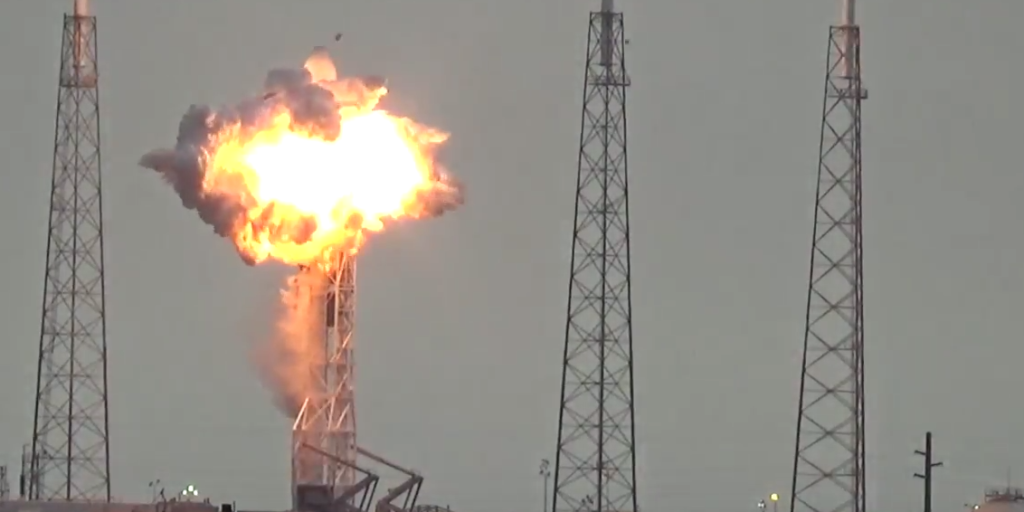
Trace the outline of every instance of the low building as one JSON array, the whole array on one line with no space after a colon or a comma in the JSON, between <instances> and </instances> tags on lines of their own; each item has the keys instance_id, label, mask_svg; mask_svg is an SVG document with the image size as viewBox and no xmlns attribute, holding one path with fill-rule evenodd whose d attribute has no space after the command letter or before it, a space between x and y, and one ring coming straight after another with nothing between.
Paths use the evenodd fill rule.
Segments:
<instances>
[{"instance_id":1,"label":"low building","mask_svg":"<svg viewBox=\"0 0 1024 512\"><path fill-rule=\"evenodd\" d=\"M976 505L974 508L976 512L1024 512L1024 491L1018 488L1008 486L1006 487L986 489L983 503Z\"/></svg>"}]
</instances>

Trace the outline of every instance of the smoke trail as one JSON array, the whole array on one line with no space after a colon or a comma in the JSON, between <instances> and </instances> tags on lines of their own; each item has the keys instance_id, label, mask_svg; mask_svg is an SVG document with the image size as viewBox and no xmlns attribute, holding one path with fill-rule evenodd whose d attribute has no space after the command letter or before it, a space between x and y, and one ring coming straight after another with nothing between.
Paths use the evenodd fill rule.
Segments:
<instances>
[{"instance_id":1,"label":"smoke trail","mask_svg":"<svg viewBox=\"0 0 1024 512\"><path fill-rule=\"evenodd\" d=\"M272 392L275 404L289 419L297 416L305 398L314 394L319 387L320 377L312 370L317 367L316 363L326 357L323 334L325 322L322 297L325 292L325 281L316 271L302 269L288 279L285 289L281 291L281 310L273 337L265 344L259 347L255 355L255 363L265 386Z\"/></svg>"}]
</instances>

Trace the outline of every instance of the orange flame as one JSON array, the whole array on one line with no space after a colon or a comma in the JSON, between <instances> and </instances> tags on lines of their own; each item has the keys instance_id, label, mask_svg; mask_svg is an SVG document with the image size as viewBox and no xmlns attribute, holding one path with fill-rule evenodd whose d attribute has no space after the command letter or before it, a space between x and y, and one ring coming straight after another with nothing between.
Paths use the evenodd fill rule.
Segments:
<instances>
[{"instance_id":1,"label":"orange flame","mask_svg":"<svg viewBox=\"0 0 1024 512\"><path fill-rule=\"evenodd\" d=\"M314 54L305 65L311 75L336 97L341 120L340 135L334 139L300 126L292 112L280 104L256 133L239 123L218 131L204 156L206 170L202 185L204 194L237 197L245 212L231 232L236 247L245 258L256 263L271 259L290 264L306 264L329 261L332 250L357 251L368 233L382 230L387 219L416 218L430 213L425 200L439 188L452 188L435 170L434 149L449 138L447 133L375 109L378 99L387 92L383 85L374 91L360 82L355 85L337 81L333 64L321 54Z\"/></svg>"}]
</instances>

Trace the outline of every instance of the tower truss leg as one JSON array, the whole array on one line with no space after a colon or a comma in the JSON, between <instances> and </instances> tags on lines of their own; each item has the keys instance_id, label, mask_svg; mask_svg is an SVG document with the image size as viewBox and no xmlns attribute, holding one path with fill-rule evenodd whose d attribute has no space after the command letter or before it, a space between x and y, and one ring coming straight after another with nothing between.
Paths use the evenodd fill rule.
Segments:
<instances>
[{"instance_id":1,"label":"tower truss leg","mask_svg":"<svg viewBox=\"0 0 1024 512\"><path fill-rule=\"evenodd\" d=\"M805 331L792 484L791 512L865 512L864 336L863 323L861 104L868 96L861 83L859 26L851 24L830 27L820 143L820 153Z\"/></svg>"},{"instance_id":2,"label":"tower truss leg","mask_svg":"<svg viewBox=\"0 0 1024 512\"><path fill-rule=\"evenodd\" d=\"M635 459L632 332L630 289L630 260L627 171L626 94L629 82L625 67L625 45L623 15L614 11L610 0L604 0L602 10L590 14L579 154L575 215L566 324L558 440L554 472L553 512L599 511L632 512L637 510Z\"/></svg>"},{"instance_id":3,"label":"tower truss leg","mask_svg":"<svg viewBox=\"0 0 1024 512\"><path fill-rule=\"evenodd\" d=\"M353 340L356 301L356 258L351 255L342 255L326 270L314 267L301 268L298 276L309 300L320 305L323 315L310 334L312 348L318 356L314 358L310 369L317 384L316 392L307 397L293 427L292 489L293 495L297 485L327 485L335 495L356 484L356 431L353 380L354 373ZM316 450L303 449L309 445Z\"/></svg>"},{"instance_id":4,"label":"tower truss leg","mask_svg":"<svg viewBox=\"0 0 1024 512\"><path fill-rule=\"evenodd\" d=\"M110 490L104 262L96 18L78 12L64 17L57 106L47 251L41 321L34 427L28 483L31 499L109 501Z\"/></svg>"}]
</instances>

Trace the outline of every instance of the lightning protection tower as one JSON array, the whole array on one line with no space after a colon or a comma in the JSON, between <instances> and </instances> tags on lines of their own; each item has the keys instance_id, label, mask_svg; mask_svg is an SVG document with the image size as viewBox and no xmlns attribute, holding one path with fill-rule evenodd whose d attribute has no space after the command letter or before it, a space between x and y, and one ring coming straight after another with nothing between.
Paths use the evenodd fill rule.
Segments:
<instances>
[{"instance_id":1,"label":"lightning protection tower","mask_svg":"<svg viewBox=\"0 0 1024 512\"><path fill-rule=\"evenodd\" d=\"M861 103L868 95L862 86L860 59L860 33L855 17L855 0L843 0L841 24L830 27L820 139L819 160L804 343L790 507L792 512L865 512L866 508L862 225Z\"/></svg>"},{"instance_id":2,"label":"lightning protection tower","mask_svg":"<svg viewBox=\"0 0 1024 512\"><path fill-rule=\"evenodd\" d=\"M29 495L32 499L109 501L110 493L105 296L96 17L89 15L86 0L75 0L73 15L64 15L48 232L47 258L45 270L34 426L30 466Z\"/></svg>"},{"instance_id":3,"label":"lightning protection tower","mask_svg":"<svg viewBox=\"0 0 1024 512\"><path fill-rule=\"evenodd\" d=\"M630 260L627 171L626 92L630 82L626 71L623 15L615 10L612 0L603 0L600 11L590 13L575 208L575 215L565 337L557 452L554 470L553 512L576 512L583 510L602 512L633 512L637 510L635 455Z\"/></svg>"},{"instance_id":4,"label":"lightning protection tower","mask_svg":"<svg viewBox=\"0 0 1024 512\"><path fill-rule=\"evenodd\" d=\"M356 483L356 428L353 380L354 375L353 340L356 299L356 257L352 254L342 253L322 268L314 266L300 268L293 287L299 291L301 304L310 304L314 311L308 336L310 359L310 380L312 388L293 424L292 481L293 505L298 507L303 489L318 488L336 496ZM305 449L311 445L315 450Z\"/></svg>"}]
</instances>

